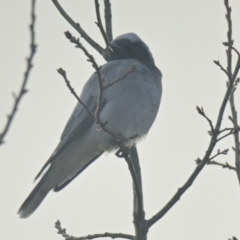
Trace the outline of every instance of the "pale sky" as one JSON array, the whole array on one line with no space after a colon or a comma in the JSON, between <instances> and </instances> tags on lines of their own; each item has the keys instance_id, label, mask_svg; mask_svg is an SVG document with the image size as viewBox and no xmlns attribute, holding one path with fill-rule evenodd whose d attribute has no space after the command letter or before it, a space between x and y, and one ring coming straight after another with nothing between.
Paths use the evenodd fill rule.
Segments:
<instances>
[{"instance_id":1,"label":"pale sky","mask_svg":"<svg viewBox=\"0 0 240 240\"><path fill-rule=\"evenodd\" d=\"M66 87L62 78L55 70L60 67L65 69L72 84L78 93L93 71L84 54L66 39L63 32L68 30L77 37L78 35L59 13L51 1L37 1L36 38L38 49L27 88L29 92L24 97L9 133L6 138L6 144L0 148L0 187L1 191L0 204L0 230L2 239L12 239L37 240L48 239L55 240L62 239L53 227L58 218L68 233L77 236L107 232L120 232L133 234L134 230L132 222L132 189L131 178L125 161L117 158L112 154L104 155L88 168L66 188L58 193L51 192L34 214L27 219L22 220L16 214L19 207L34 187L33 180L35 176L56 147L63 129L76 103L75 99ZM217 60L226 65L225 49L221 42L227 41L224 0L181 0L152 0L146 1L138 0L112 0L113 26L114 37L127 32L135 32L147 43L155 59L156 64L163 73L163 94L159 114L147 138L138 147L142 170L145 209L147 219L161 209L172 196L185 182L195 168L195 159L204 157L210 138L207 133L210 125L196 112L196 106L202 106L210 119L215 123L225 89L226 76L212 61ZM226 240L234 235L240 239L240 188L235 172L215 166L206 166L192 186L172 209L157 223L150 230L148 239L181 240ZM13 103L11 92L18 92L25 70L25 59L29 52L29 41L30 1L2 1L0 9L1 32L0 49L0 130L4 125ZM105 46L100 33L94 22L96 20L93 0L61 0L65 9L91 36L94 40ZM231 0L233 24L233 35L235 46L240 51L240 1ZM215 151L230 148L229 154L215 159L223 163L227 161L234 165L234 156L231 148L234 144L232 136L219 143ZM95 50L88 48L100 65L105 63ZM227 119L229 112L229 105L224 118L223 127L231 127L231 123ZM236 93L236 105L239 110L240 95L238 89ZM80 40L87 46L86 41Z\"/></svg>"}]
</instances>

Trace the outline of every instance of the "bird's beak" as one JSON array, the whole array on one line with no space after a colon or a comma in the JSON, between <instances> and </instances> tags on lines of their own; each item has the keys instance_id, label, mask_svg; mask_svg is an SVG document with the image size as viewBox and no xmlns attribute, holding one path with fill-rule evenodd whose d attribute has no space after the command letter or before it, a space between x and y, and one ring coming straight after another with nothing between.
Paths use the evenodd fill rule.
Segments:
<instances>
[{"instance_id":1,"label":"bird's beak","mask_svg":"<svg viewBox=\"0 0 240 240\"><path fill-rule=\"evenodd\" d=\"M117 53L122 52L122 48L120 47L118 46L120 45L118 45L113 42L112 42L108 45L110 46L110 50L114 53Z\"/></svg>"}]
</instances>

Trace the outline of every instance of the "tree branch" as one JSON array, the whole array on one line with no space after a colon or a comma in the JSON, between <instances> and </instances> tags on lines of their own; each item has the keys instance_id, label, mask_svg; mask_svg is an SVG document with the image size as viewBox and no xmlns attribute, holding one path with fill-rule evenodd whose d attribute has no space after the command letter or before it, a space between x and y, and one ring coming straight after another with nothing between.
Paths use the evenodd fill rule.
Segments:
<instances>
[{"instance_id":1,"label":"tree branch","mask_svg":"<svg viewBox=\"0 0 240 240\"><path fill-rule=\"evenodd\" d=\"M213 62L218 66L219 66L222 71L229 77L227 70L221 65L219 61L214 60Z\"/></svg>"},{"instance_id":2,"label":"tree branch","mask_svg":"<svg viewBox=\"0 0 240 240\"><path fill-rule=\"evenodd\" d=\"M227 103L232 92L232 91L234 84L234 78L235 80L239 70L240 59L239 57L232 78L229 78L229 82L228 83L226 92L219 110L217 121L215 126L213 130L212 127L211 128L213 133L210 141L209 146L202 160L198 166L196 167L194 171L183 186L180 188L178 190L165 206L155 215L147 221L148 225L149 228L165 215L175 204L186 191L193 183L201 171L208 162L210 158L210 156L217 142L217 137L219 133L223 117ZM231 71L231 64L229 58L228 60L228 73L232 72ZM199 108L201 111L200 115L203 115L208 121L210 125L211 126L210 121L209 119L205 117L206 116L202 110L204 110ZM228 32L228 36L230 36L230 45L232 45L231 42L231 31L229 30ZM227 23L229 24L229 28L230 30L231 28L231 24ZM227 2L227 0L224 1Z\"/></svg>"},{"instance_id":3,"label":"tree branch","mask_svg":"<svg viewBox=\"0 0 240 240\"><path fill-rule=\"evenodd\" d=\"M22 83L20 90L18 94L13 94L14 101L15 101L11 112L8 116L7 122L4 128L3 129L2 133L0 133L0 145L4 143L4 139L6 136L9 130L17 111L21 100L24 95L27 91L26 86L29 78L30 72L33 66L33 59L36 52L37 46L35 42L35 21L36 17L35 14L35 10L36 0L32 0L31 5L31 22L29 26L30 32L30 53L28 58L26 59L27 63L26 71L25 71Z\"/></svg>"},{"instance_id":4,"label":"tree branch","mask_svg":"<svg viewBox=\"0 0 240 240\"><path fill-rule=\"evenodd\" d=\"M111 5L110 0L104 0L105 10L105 25L106 33L110 42L113 40L112 25L112 20Z\"/></svg>"},{"instance_id":5,"label":"tree branch","mask_svg":"<svg viewBox=\"0 0 240 240\"><path fill-rule=\"evenodd\" d=\"M66 229L62 228L61 223L59 220L55 223L55 227L58 231L58 235L59 234L67 240L85 240L101 238L108 237L109 239L109 237L113 239L118 238L128 239L133 240L134 238L134 236L128 234L118 233L108 233L108 232L100 234L95 234L82 237L74 237L68 234L67 235Z\"/></svg>"},{"instance_id":6,"label":"tree branch","mask_svg":"<svg viewBox=\"0 0 240 240\"><path fill-rule=\"evenodd\" d=\"M108 238L117 239L115 238L127 239L134 240L134 236L128 234L118 233L111 233L105 232L107 233L97 234L90 235L83 237L79 237L75 239L78 240L86 240L90 239L103 238Z\"/></svg>"},{"instance_id":7,"label":"tree branch","mask_svg":"<svg viewBox=\"0 0 240 240\"><path fill-rule=\"evenodd\" d=\"M131 174L133 182L134 196L134 212L133 212L135 231L135 239L138 240L145 240L148 229L145 218L145 215L143 201L143 197L141 179L141 171L138 157L137 152L135 146L130 149L125 146L124 144L120 143L119 142L120 150L115 154L119 157L124 157L128 165L129 170Z\"/></svg>"},{"instance_id":8,"label":"tree branch","mask_svg":"<svg viewBox=\"0 0 240 240\"><path fill-rule=\"evenodd\" d=\"M66 12L59 3L58 0L52 0L52 1L60 13L71 26L77 31L78 31L82 38L84 38L87 42L90 45L101 55L104 57L105 55L105 50L96 42L82 29L80 25L72 20L72 19Z\"/></svg>"},{"instance_id":9,"label":"tree branch","mask_svg":"<svg viewBox=\"0 0 240 240\"><path fill-rule=\"evenodd\" d=\"M229 82L230 81L236 82L235 81L237 77L237 74L240 68L240 55L238 51L232 46L234 42L232 38L232 29L231 12L231 8L229 4L228 0L225 0L225 5L227 13L226 16L228 27L227 39L228 39L227 43L223 44L228 47L227 50L227 70L229 78ZM239 182L240 184L240 150L239 133L237 130L234 134L235 150L235 162L236 170ZM238 121L237 110L236 112L234 97L234 91L231 92L230 99L229 99L232 117L232 122L235 129L239 128ZM232 76L232 50L233 50L237 53L238 57L238 59L235 68L234 74Z\"/></svg>"},{"instance_id":10,"label":"tree branch","mask_svg":"<svg viewBox=\"0 0 240 240\"><path fill-rule=\"evenodd\" d=\"M217 152L217 153L211 157L210 156L209 161L213 160L215 158L220 155L227 155L229 150L230 149L226 149L222 151L221 152L219 148Z\"/></svg>"},{"instance_id":11,"label":"tree branch","mask_svg":"<svg viewBox=\"0 0 240 240\"><path fill-rule=\"evenodd\" d=\"M136 70L137 66L138 65L133 65L125 74L114 81L104 86L103 85L103 90L105 90L107 88L112 86L123 79L128 75Z\"/></svg>"},{"instance_id":12,"label":"tree branch","mask_svg":"<svg viewBox=\"0 0 240 240\"><path fill-rule=\"evenodd\" d=\"M221 168L226 168L227 169L236 171L236 168L230 165L226 162L225 164L220 163L216 161L211 161L207 164L210 165L215 165L223 167Z\"/></svg>"},{"instance_id":13,"label":"tree branch","mask_svg":"<svg viewBox=\"0 0 240 240\"><path fill-rule=\"evenodd\" d=\"M141 196L138 196L135 190L133 191L134 195L133 203L134 209L133 215L134 219L135 235L136 239L143 240L147 239L147 233L148 229L145 218L144 204L143 198L142 181L140 164L139 160L136 146L135 146L130 149L130 155L135 171L138 181L141 192ZM141 201L138 200L140 197Z\"/></svg>"},{"instance_id":14,"label":"tree branch","mask_svg":"<svg viewBox=\"0 0 240 240\"><path fill-rule=\"evenodd\" d=\"M97 22L96 23L98 27L99 28L105 42L105 44L108 52L109 51L110 53L109 46L109 41L108 36L107 36L105 31L103 27L100 13L100 8L99 10L100 6L98 0L95 0L95 7L97 19Z\"/></svg>"},{"instance_id":15,"label":"tree branch","mask_svg":"<svg viewBox=\"0 0 240 240\"><path fill-rule=\"evenodd\" d=\"M232 130L229 130L229 132L221 137L217 139L218 142L227 137L233 134L238 134L238 133L240 130L240 128L236 129L233 128Z\"/></svg>"},{"instance_id":16,"label":"tree branch","mask_svg":"<svg viewBox=\"0 0 240 240\"><path fill-rule=\"evenodd\" d=\"M94 114L83 101L79 98L74 89L71 85L69 80L67 78L65 70L64 70L61 68L60 67L57 71L64 79L68 88L69 88L71 92L82 106L86 109L89 114L95 118L95 115Z\"/></svg>"},{"instance_id":17,"label":"tree branch","mask_svg":"<svg viewBox=\"0 0 240 240\"><path fill-rule=\"evenodd\" d=\"M196 108L199 114L203 116L208 122L210 126L211 130L211 133L213 136L214 132L214 128L212 122L206 115L203 108L201 106L201 108L197 106Z\"/></svg>"}]
</instances>

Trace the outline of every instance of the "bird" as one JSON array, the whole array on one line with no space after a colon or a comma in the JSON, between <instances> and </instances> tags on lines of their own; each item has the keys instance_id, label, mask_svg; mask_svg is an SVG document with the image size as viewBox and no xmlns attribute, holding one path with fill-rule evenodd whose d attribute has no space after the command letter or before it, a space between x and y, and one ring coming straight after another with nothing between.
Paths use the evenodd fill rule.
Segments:
<instances>
[{"instance_id":1,"label":"bird","mask_svg":"<svg viewBox=\"0 0 240 240\"><path fill-rule=\"evenodd\" d=\"M160 70L156 67L154 59L148 47L136 33L127 33L119 36L109 43L109 47L111 51L111 55L107 62L100 69L104 86L111 85L102 91L102 101L100 113L100 120L105 123L105 127L117 136L121 136L127 139L125 145L130 148L134 146L147 135L157 115L159 108L162 95L162 75ZM105 152L117 151L120 145L114 144L113 136L100 129L94 118L81 103L78 102L63 131L60 141L55 150L35 178L38 182L33 190L23 203L18 212L20 218L27 218L36 210L51 190L58 192L64 188L84 170ZM99 90L97 73L93 73L84 86L80 98L91 112L95 112L98 105Z\"/></svg>"}]
</instances>

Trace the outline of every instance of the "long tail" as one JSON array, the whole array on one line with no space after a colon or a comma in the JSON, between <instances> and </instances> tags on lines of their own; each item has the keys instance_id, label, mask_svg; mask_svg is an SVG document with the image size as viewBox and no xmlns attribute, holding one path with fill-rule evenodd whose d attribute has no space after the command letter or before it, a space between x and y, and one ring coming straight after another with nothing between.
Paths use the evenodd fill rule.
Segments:
<instances>
[{"instance_id":1,"label":"long tail","mask_svg":"<svg viewBox=\"0 0 240 240\"><path fill-rule=\"evenodd\" d=\"M46 181L47 173L46 173L33 190L24 202L20 208L18 212L20 218L26 218L30 216L38 207L47 195L52 188L48 183L48 181Z\"/></svg>"},{"instance_id":2,"label":"long tail","mask_svg":"<svg viewBox=\"0 0 240 240\"><path fill-rule=\"evenodd\" d=\"M53 188L56 193L65 187L76 177L93 162L104 152L100 152L95 156L94 157L84 161L82 160L78 167L78 171L74 174L73 175L73 170L75 171L72 166L66 171L65 175L59 173L60 169L64 167L67 169L69 166L69 164L65 165L58 162L58 170L56 167L54 171L53 172L52 166L50 167L30 194L19 209L18 213L20 216L20 218L26 218L30 216L38 207L47 195ZM66 162L64 158L59 158L58 161Z\"/></svg>"}]
</instances>

